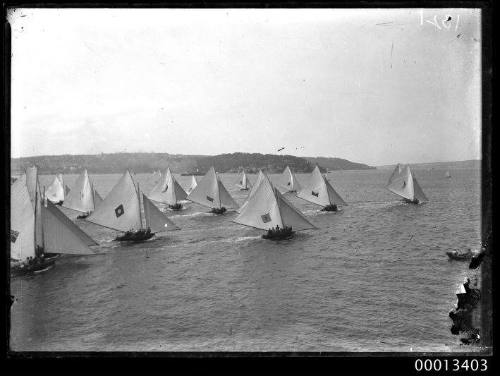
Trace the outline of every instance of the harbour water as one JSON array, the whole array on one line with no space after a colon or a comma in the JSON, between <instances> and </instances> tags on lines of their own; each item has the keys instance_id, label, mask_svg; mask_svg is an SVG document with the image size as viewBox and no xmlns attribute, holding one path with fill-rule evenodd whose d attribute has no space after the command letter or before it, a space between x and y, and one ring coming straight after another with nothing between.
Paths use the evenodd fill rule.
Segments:
<instances>
[{"instance_id":1,"label":"harbour water","mask_svg":"<svg viewBox=\"0 0 500 376\"><path fill-rule=\"evenodd\" d=\"M480 169L451 170L452 179L445 178L445 170L412 169L430 202L418 206L405 204L383 188L393 170L337 171L328 174L329 181L349 205L337 213L318 212L319 207L292 196L286 195L318 228L297 233L291 241L275 242L260 239L262 231L234 224L235 211L219 216L208 214L206 208L190 202L183 211L167 213L182 230L162 234L142 244L123 245L113 241L115 232L81 220L76 223L100 244L95 256L61 256L51 270L32 276L16 277L11 280L11 292L17 299L11 309L10 345L12 350L75 351L219 351L471 351L457 346L458 338L451 334L448 313L456 302L455 291L468 273L467 263L449 261L444 251L480 247ZM96 188L104 198L121 175L90 175ZM237 174L221 174L222 182L240 205L248 192L237 190ZM146 194L156 181L152 174L139 174L135 177ZM183 187L190 186L190 176L176 176ZM41 185L49 186L54 176L40 176ZM65 182L70 188L77 175L64 175ZM74 220L78 213L63 209ZM279 181L280 175L269 175L274 183ZM299 182L304 182L307 175L297 174ZM253 183L257 175L248 175Z\"/></svg>"}]
</instances>

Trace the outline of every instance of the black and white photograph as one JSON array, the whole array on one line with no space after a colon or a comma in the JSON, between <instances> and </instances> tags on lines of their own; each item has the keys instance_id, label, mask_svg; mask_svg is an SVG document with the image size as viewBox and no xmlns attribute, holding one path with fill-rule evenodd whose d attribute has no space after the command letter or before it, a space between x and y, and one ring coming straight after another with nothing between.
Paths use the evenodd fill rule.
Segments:
<instances>
[{"instance_id":1,"label":"black and white photograph","mask_svg":"<svg viewBox=\"0 0 500 376\"><path fill-rule=\"evenodd\" d=\"M483 95L483 13L481 8L209 8L101 8L13 7L7 9L10 44L9 98L10 162L10 228L7 240L10 306L7 350L13 354L27 352L117 352L374 353L478 354L470 369L488 366L479 357L492 354L491 251L492 231L484 182L485 134ZM422 360L414 369L428 367Z\"/></svg>"}]
</instances>

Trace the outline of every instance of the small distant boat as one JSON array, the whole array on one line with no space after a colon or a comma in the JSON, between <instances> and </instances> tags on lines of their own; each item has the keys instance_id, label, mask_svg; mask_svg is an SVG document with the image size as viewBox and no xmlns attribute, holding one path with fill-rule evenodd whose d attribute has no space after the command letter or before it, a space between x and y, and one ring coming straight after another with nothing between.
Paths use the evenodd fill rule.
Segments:
<instances>
[{"instance_id":1,"label":"small distant boat","mask_svg":"<svg viewBox=\"0 0 500 376\"><path fill-rule=\"evenodd\" d=\"M402 165L398 164L390 177L386 188L390 191L402 197L405 202L415 204L428 201L428 200L416 179L412 173L408 165Z\"/></svg>"},{"instance_id":2,"label":"small distant boat","mask_svg":"<svg viewBox=\"0 0 500 376\"><path fill-rule=\"evenodd\" d=\"M160 180L156 186L152 190L147 197L153 201L166 204L170 209L175 210L179 210L183 207L179 201L186 200L187 194L181 186L177 181L168 167L166 171L160 178Z\"/></svg>"},{"instance_id":3,"label":"small distant boat","mask_svg":"<svg viewBox=\"0 0 500 376\"><path fill-rule=\"evenodd\" d=\"M281 190L285 193L289 193L298 192L301 188L301 187L295 175L291 170L289 166L286 166L286 167L282 174L283 178L285 182L284 185Z\"/></svg>"},{"instance_id":4,"label":"small distant boat","mask_svg":"<svg viewBox=\"0 0 500 376\"><path fill-rule=\"evenodd\" d=\"M82 255L95 253L88 247L98 244L77 226L67 217L50 201L42 198L39 186L36 167L31 167L11 186L11 223L10 232L11 272L15 275L19 275L39 272L47 269L54 265L56 257L62 254L71 254ZM29 193L33 191L33 196Z\"/></svg>"},{"instance_id":5,"label":"small distant boat","mask_svg":"<svg viewBox=\"0 0 500 376\"><path fill-rule=\"evenodd\" d=\"M238 206L216 174L214 167L211 167L205 176L201 180L195 188L191 191L187 197L187 199L198 204L211 208L211 213L218 214L223 214L229 208L237 208Z\"/></svg>"},{"instance_id":6,"label":"small distant boat","mask_svg":"<svg viewBox=\"0 0 500 376\"><path fill-rule=\"evenodd\" d=\"M310 176L307 186L301 189L297 193L297 197L313 203L322 206L322 211L337 211L339 206L346 206L347 204L335 190L325 176L321 174L318 166L316 166Z\"/></svg>"},{"instance_id":7,"label":"small distant boat","mask_svg":"<svg viewBox=\"0 0 500 376\"><path fill-rule=\"evenodd\" d=\"M65 197L65 193L63 179L62 174L59 174L54 177L52 184L46 189L44 197L53 203L57 205L61 205L64 201Z\"/></svg>"},{"instance_id":8,"label":"small distant boat","mask_svg":"<svg viewBox=\"0 0 500 376\"><path fill-rule=\"evenodd\" d=\"M479 253L479 251L475 250L469 249L466 250L468 251L460 252L456 250L452 251L447 251L446 253L448 256L450 260L465 261L471 260L473 257Z\"/></svg>"},{"instance_id":9,"label":"small distant boat","mask_svg":"<svg viewBox=\"0 0 500 376\"><path fill-rule=\"evenodd\" d=\"M189 175L198 176L202 176L205 174L201 172L200 172L198 168L196 168L196 171L187 172L185 173L181 173L181 176L191 176Z\"/></svg>"},{"instance_id":10,"label":"small distant boat","mask_svg":"<svg viewBox=\"0 0 500 376\"><path fill-rule=\"evenodd\" d=\"M186 191L188 194L192 192L197 185L197 181L194 175L192 175L191 178L191 184L187 191Z\"/></svg>"},{"instance_id":11,"label":"small distant boat","mask_svg":"<svg viewBox=\"0 0 500 376\"><path fill-rule=\"evenodd\" d=\"M144 228L141 207L141 193L139 187L135 183L132 176L128 170L127 170L103 201L90 216L86 218L87 221L105 227L123 232L124 234L116 237L115 240L120 241L130 241L137 242L147 240L160 232L178 230L179 228L163 213L142 193L142 199L144 206L144 217L146 226Z\"/></svg>"},{"instance_id":12,"label":"small distant boat","mask_svg":"<svg viewBox=\"0 0 500 376\"><path fill-rule=\"evenodd\" d=\"M296 231L317 228L278 191L272 184L266 175L260 171L258 175L262 175L261 181L255 185L256 189L252 196L248 199L248 203L241 210L240 214L234 220L236 223L268 231L261 237L271 240L283 240L290 239Z\"/></svg>"},{"instance_id":13,"label":"small distant boat","mask_svg":"<svg viewBox=\"0 0 500 376\"><path fill-rule=\"evenodd\" d=\"M451 175L449 171L446 171L445 176L447 178L451 178Z\"/></svg>"},{"instance_id":14,"label":"small distant boat","mask_svg":"<svg viewBox=\"0 0 500 376\"><path fill-rule=\"evenodd\" d=\"M252 186L244 170L242 173L239 183L237 186L240 190L249 190Z\"/></svg>"},{"instance_id":15,"label":"small distant boat","mask_svg":"<svg viewBox=\"0 0 500 376\"><path fill-rule=\"evenodd\" d=\"M63 207L83 213L76 218L83 219L89 216L100 204L103 200L102 198L94 187L93 183L89 177L86 168L77 179L73 188L69 190L62 205Z\"/></svg>"}]
</instances>

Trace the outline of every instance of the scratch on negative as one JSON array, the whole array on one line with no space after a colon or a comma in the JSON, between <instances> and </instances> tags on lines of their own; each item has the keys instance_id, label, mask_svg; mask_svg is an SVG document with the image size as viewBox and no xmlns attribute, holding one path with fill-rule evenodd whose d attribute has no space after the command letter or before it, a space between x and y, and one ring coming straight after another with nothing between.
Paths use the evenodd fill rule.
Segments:
<instances>
[{"instance_id":1,"label":"scratch on negative","mask_svg":"<svg viewBox=\"0 0 500 376\"><path fill-rule=\"evenodd\" d=\"M392 67L392 60L393 50L394 44L392 41L391 48L391 69Z\"/></svg>"}]
</instances>

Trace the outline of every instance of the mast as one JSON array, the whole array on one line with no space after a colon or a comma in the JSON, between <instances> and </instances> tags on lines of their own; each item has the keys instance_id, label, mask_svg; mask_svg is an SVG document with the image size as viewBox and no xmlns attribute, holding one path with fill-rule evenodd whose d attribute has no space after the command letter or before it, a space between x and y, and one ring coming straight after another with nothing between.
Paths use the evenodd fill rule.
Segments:
<instances>
[{"instance_id":1,"label":"mast","mask_svg":"<svg viewBox=\"0 0 500 376\"><path fill-rule=\"evenodd\" d=\"M139 182L137 182L137 196L139 203L139 214L141 230L143 229L142 216L141 202L140 195L140 191Z\"/></svg>"}]
</instances>

